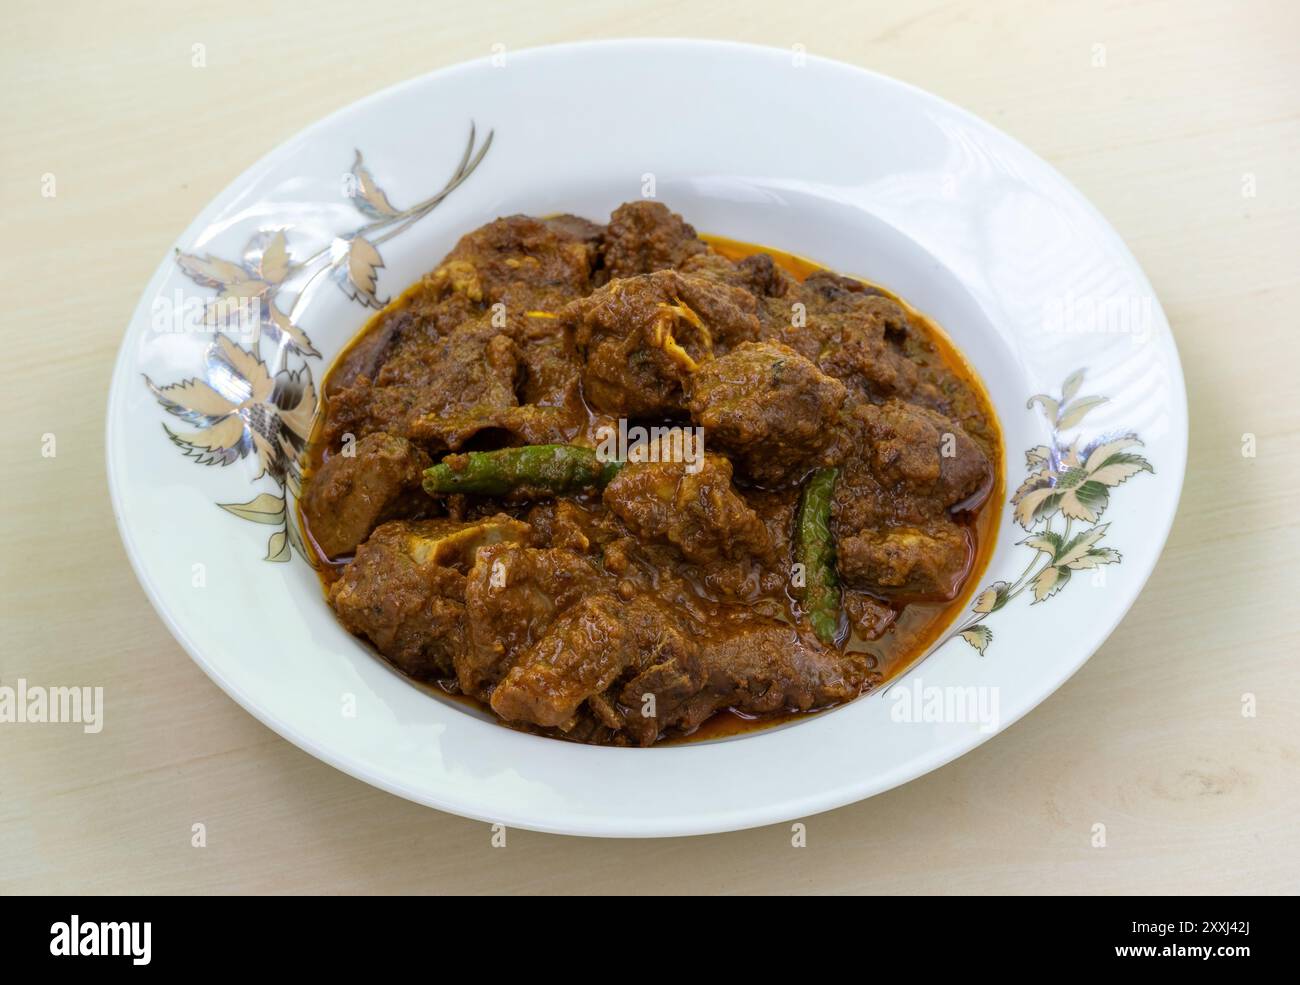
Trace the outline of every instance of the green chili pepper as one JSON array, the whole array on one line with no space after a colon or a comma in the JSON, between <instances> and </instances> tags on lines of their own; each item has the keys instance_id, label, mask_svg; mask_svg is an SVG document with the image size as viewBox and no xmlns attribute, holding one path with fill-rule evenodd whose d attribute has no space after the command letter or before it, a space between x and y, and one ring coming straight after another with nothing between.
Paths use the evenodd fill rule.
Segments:
<instances>
[{"instance_id":1,"label":"green chili pepper","mask_svg":"<svg viewBox=\"0 0 1300 985\"><path fill-rule=\"evenodd\" d=\"M491 451L451 455L423 473L423 489L429 494L468 493L486 495L502 495L517 493L526 496L544 496L590 488L604 487L625 463L618 461L600 461L594 449L572 445L547 444L507 448Z\"/></svg>"},{"instance_id":2,"label":"green chili pepper","mask_svg":"<svg viewBox=\"0 0 1300 985\"><path fill-rule=\"evenodd\" d=\"M823 467L812 474L802 492L797 524L796 560L803 566L805 580L802 596L804 611L818 638L828 644L833 644L838 631L840 607L840 590L835 570L834 547L830 530L831 502L839 469Z\"/></svg>"}]
</instances>

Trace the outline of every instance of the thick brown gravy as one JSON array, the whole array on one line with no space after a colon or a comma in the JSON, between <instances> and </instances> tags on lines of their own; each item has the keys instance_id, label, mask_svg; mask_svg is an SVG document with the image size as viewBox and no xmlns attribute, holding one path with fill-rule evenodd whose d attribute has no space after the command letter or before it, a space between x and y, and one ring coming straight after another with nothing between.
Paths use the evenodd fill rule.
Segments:
<instances>
[{"instance_id":1,"label":"thick brown gravy","mask_svg":"<svg viewBox=\"0 0 1300 985\"><path fill-rule=\"evenodd\" d=\"M880 679L872 691L896 677L924 655L963 610L977 587L995 545L1004 494L1003 443L992 404L979 378L939 325L887 289L864 278L857 278L901 305L913 329L934 347L948 370L965 382L978 400L980 414L990 425L982 437L993 465L994 483L984 507L978 510L972 522L977 548L961 593L948 603L910 602L882 637L870 642L853 637L847 646L867 652ZM805 717L818 711L777 714L756 718L727 710L715 714L689 735L663 740L670 743L718 740ZM728 259L737 260L756 253L766 253L796 280L802 281L813 272L828 269L810 260L774 248L701 234L700 238ZM306 477L322 464L325 442L318 440L332 374L383 320L381 312L342 350L321 383L322 400L307 455ZM325 592L347 560L331 560L318 551L317 568ZM432 694L484 708L479 701L423 682L411 681ZM316 546L300 507L298 514L306 545Z\"/></svg>"}]
</instances>

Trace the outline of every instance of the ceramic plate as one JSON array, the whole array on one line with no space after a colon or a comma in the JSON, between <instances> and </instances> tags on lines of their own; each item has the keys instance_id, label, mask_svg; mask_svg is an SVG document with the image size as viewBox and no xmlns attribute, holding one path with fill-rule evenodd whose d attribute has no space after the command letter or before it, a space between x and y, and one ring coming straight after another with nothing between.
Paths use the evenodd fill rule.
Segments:
<instances>
[{"instance_id":1,"label":"ceramic plate","mask_svg":"<svg viewBox=\"0 0 1300 985\"><path fill-rule=\"evenodd\" d=\"M1155 564L1173 519L1184 472L1188 425L1182 372L1165 317L1148 281L1116 233L1076 189L1036 156L983 121L925 92L863 70L789 51L707 42L640 40L560 46L492 56L404 83L348 107L279 146L222 192L178 239L145 290L119 353L107 415L107 457L113 505L132 564L154 607L194 660L244 708L301 748L370 784L433 807L506 825L585 835L656 836L714 832L797 818L871 796L936 768L979 744L1047 698L1098 648L1132 604ZM773 246L885 285L942 325L984 380L1004 427L1006 491L997 546L964 614L925 660L888 690L781 727L726 740L641 749L589 747L515 732L406 681L338 626L295 542L296 449L309 428L323 371L374 310L434 266L461 235L500 215L569 212L601 221L619 203L647 195L663 201L705 233Z\"/></svg>"}]
</instances>

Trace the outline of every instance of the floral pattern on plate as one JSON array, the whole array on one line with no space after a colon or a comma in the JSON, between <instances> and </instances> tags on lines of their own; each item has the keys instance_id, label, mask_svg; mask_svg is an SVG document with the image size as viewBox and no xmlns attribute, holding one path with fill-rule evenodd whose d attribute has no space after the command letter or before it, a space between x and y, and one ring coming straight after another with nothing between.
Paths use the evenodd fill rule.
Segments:
<instances>
[{"instance_id":1,"label":"floral pattern on plate","mask_svg":"<svg viewBox=\"0 0 1300 985\"><path fill-rule=\"evenodd\" d=\"M1060 435L1080 425L1088 413L1108 399L1102 396L1079 396L1086 370L1077 370L1065 380L1059 398L1039 393L1028 399L1027 408L1038 405L1052 429L1052 443L1028 449L1025 460L1030 473L1011 498L1015 522L1031 534L1019 543L1036 551L1021 575L1014 582L996 581L977 594L970 616L945 636L939 645L959 636L983 655L994 636L983 620L1026 591L1032 592L1034 605L1053 597L1067 585L1075 572L1120 563L1121 555L1115 548L1099 546L1110 524L1098 522L1109 504L1110 490L1143 471L1155 473L1147 459L1129 449L1143 445L1135 433L1101 434L1081 444L1082 437L1065 444ZM1058 515L1064 520L1061 530L1053 526ZM1076 521L1086 526L1076 532Z\"/></svg>"},{"instance_id":2,"label":"floral pattern on plate","mask_svg":"<svg viewBox=\"0 0 1300 985\"><path fill-rule=\"evenodd\" d=\"M245 520L274 526L264 560L288 562L294 549L311 564L315 555L304 546L290 506L300 492L301 462L319 402L308 360L321 358L301 324L304 308L324 278L336 283L349 298L377 311L388 303L377 294L378 272L384 265L378 247L427 215L474 172L492 145L493 131L479 144L473 123L458 167L440 191L407 209L397 209L377 184L358 149L343 188L354 207L370 221L299 261L290 256L287 228L260 229L251 236L238 261L176 251L176 264L194 283L218 292L204 304L203 325L216 336L206 349L202 376L160 386L147 376L144 381L166 411L195 430L178 430L162 425L169 439L198 464L226 466L255 454L260 468L250 481L273 480L276 492L262 491L246 502L217 504L224 510ZM293 283L299 285L286 312L280 301ZM232 335L248 339L246 349Z\"/></svg>"}]
</instances>

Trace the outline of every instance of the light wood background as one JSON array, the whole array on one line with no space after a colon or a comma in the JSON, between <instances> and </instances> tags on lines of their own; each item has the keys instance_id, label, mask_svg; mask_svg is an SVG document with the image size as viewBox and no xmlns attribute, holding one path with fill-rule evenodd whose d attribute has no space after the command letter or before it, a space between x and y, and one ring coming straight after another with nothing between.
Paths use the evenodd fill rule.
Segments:
<instances>
[{"instance_id":1,"label":"light wood background","mask_svg":"<svg viewBox=\"0 0 1300 985\"><path fill-rule=\"evenodd\" d=\"M412 3L23 3L0 2L0 181L3 185L2 513L0 682L102 683L111 695L108 728L92 738L76 727L0 725L0 890L7 892L931 892L1237 893L1300 891L1300 605L1296 603L1300 313L1300 5L1292 3L791 2L592 2L551 7L534 2ZM1163 559L1132 613L1080 673L1030 716L961 760L889 794L808 820L808 848L792 849L788 825L696 839L612 842L511 832L505 850L490 848L488 826L410 804L333 771L264 728L211 684L168 635L131 574L108 505L101 438L111 364L139 292L177 234L240 171L304 124L388 84L504 46L511 49L564 40L635 35L722 37L806 50L873 68L946 96L1017 137L1065 172L1117 227L1149 274L1172 322L1188 378L1192 428L1189 469L1179 515ZM1095 822L1107 824L1108 848L1089 847ZM207 848L190 847L192 823L207 825ZM40 456L43 434L57 436L57 458ZM207 67L191 67L193 44L206 45ZM1256 435L1258 457L1242 457L1244 433ZM44 174L56 176L57 198L41 197ZM1246 692L1257 696L1257 718L1241 714Z\"/></svg>"}]
</instances>

